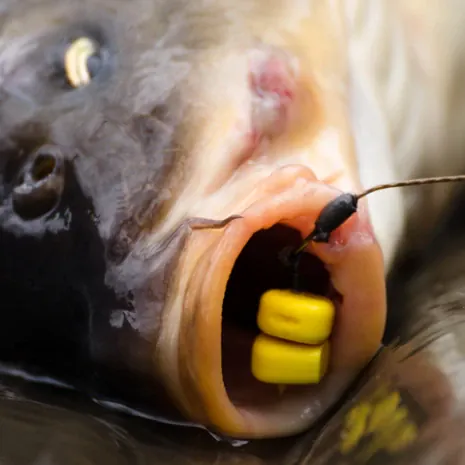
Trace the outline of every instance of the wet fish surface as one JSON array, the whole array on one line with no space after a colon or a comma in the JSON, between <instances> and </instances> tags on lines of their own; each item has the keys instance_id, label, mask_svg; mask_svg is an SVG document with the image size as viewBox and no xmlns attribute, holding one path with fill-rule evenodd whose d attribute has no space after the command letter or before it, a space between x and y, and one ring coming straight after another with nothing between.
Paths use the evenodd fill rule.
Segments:
<instances>
[{"instance_id":1,"label":"wet fish surface","mask_svg":"<svg viewBox=\"0 0 465 465\"><path fill-rule=\"evenodd\" d=\"M279 447L271 453L264 450L251 452L228 441L219 442L200 429L157 423L153 421L137 419L131 415L118 415L77 395L71 395L42 384L37 385L14 378L3 377L0 389L0 462L5 465L50 464L100 464L104 463L136 465L140 464L165 465L192 464L259 465L267 463L279 463Z\"/></svg>"},{"instance_id":2,"label":"wet fish surface","mask_svg":"<svg viewBox=\"0 0 465 465\"><path fill-rule=\"evenodd\" d=\"M340 2L280 0L233 3L229 1L113 0L29 0L21 2L2 0L0 4L0 286L1 297L0 359L10 374L17 369L70 386L93 399L109 398L144 412L208 427L216 433L242 439L288 436L303 432L324 416L377 351L383 334L386 311L385 275L412 221L427 235L456 187L448 186L385 192L361 203L359 211L332 235L329 244L310 245L300 268L305 291L331 298L336 309L328 374L320 384L280 386L258 382L250 372L251 347L258 333L256 315L260 294L271 288L288 289L293 276L278 260L282 248L299 244L324 206L343 191L402 178L462 172L465 162L458 154L464 140L462 112L464 55L462 44L465 7L458 1L428 3L373 1Z\"/></svg>"}]
</instances>

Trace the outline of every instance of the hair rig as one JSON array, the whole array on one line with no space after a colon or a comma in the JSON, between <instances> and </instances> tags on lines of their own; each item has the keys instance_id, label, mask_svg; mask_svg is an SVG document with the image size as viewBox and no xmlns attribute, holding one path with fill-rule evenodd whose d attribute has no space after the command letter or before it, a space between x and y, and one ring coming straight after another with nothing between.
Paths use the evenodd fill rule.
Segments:
<instances>
[{"instance_id":1,"label":"hair rig","mask_svg":"<svg viewBox=\"0 0 465 465\"><path fill-rule=\"evenodd\" d=\"M355 213L357 212L359 200L375 192L392 188L396 188L419 185L465 181L465 175L434 177L415 179L377 185L365 190L358 194L350 193L343 193L328 203L321 211L316 220L313 231L305 238L297 249L289 251L288 248L282 256L282 258L285 264L294 268L295 286L297 288L297 284L298 268L302 254L311 242L322 243L328 243L332 232L342 225L346 221Z\"/></svg>"},{"instance_id":2,"label":"hair rig","mask_svg":"<svg viewBox=\"0 0 465 465\"><path fill-rule=\"evenodd\" d=\"M339 227L355 213L357 212L359 200L375 192L393 188L441 183L465 181L465 175L456 175L454 176L449 176L422 178L377 185L365 190L358 194L347 192L341 194L326 205L321 211L316 220L313 231L304 239L299 247L293 250L285 249L281 255L281 258L286 265L294 268L295 277L297 275L297 271L302 254L311 242L322 243L328 243L332 232ZM239 215L233 215L219 221L199 218L193 218L190 223L191 229L219 229L224 227L232 221L238 219L243 218Z\"/></svg>"}]
</instances>

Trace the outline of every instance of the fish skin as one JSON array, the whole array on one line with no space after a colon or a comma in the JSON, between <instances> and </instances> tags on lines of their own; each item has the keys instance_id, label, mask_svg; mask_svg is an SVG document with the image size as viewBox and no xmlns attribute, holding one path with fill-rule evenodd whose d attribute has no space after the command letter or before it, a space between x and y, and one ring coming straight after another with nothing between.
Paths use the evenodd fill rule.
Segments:
<instances>
[{"instance_id":1,"label":"fish skin","mask_svg":"<svg viewBox=\"0 0 465 465\"><path fill-rule=\"evenodd\" d=\"M452 174L464 173L463 157L464 134L461 129L464 125L463 108L465 96L460 82L465 66L462 25L465 18L464 6L455 0L445 2L433 1L427 4L414 0L388 2L356 0L342 3L347 20L350 85L349 89L351 118L361 179L365 189L380 183L416 178ZM436 223L441 219L445 207L454 200L461 185L442 185L387 190L370 196L368 202L376 233L383 249L387 272L397 258L420 251L430 239Z\"/></svg>"},{"instance_id":2,"label":"fish skin","mask_svg":"<svg viewBox=\"0 0 465 465\"><path fill-rule=\"evenodd\" d=\"M289 441L273 440L273 453L269 449L271 441L266 444L240 444L214 437L200 428L162 423L129 415L119 415L90 401L78 393L58 390L53 387L2 375L0 382L0 456L3 464L10 465L45 463L66 463L95 465L103 463L127 464L180 465L262 465L269 463L278 465L289 447Z\"/></svg>"},{"instance_id":3,"label":"fish skin","mask_svg":"<svg viewBox=\"0 0 465 465\"><path fill-rule=\"evenodd\" d=\"M459 90L461 65L459 20L463 7L453 1L449 10L437 2L418 12L413 1L405 7L389 2L258 1L231 7L230 2L170 2L139 0L138 7L116 0L87 0L83 7L72 2L32 1L27 5L4 1L0 6L2 25L0 33L0 171L1 175L0 244L9 253L1 265L1 295L16 302L2 321L0 353L11 362L29 365L32 370L50 371L92 390L107 389L107 378L112 392L126 396L126 386L136 387L135 398L146 394L165 406L166 382L184 376L173 362L161 376L153 352L174 338L178 325L172 301L183 297L190 274L180 276L179 267L192 234L189 222L193 217L221 219L249 207L253 198L240 196L285 166L297 164L312 169L316 177L339 189L352 190L375 183L436 174L454 174L464 169L456 149L464 144ZM26 224L16 219L8 202L14 175L26 155L46 143L55 145L65 162L67 188L55 217ZM370 200L371 220L388 269L401 246L410 216L425 237L455 189L443 186L410 194L393 190ZM61 55L60 40L96 32L110 54L101 75L89 87L72 92L64 90L56 64ZM269 110L245 84L250 72L260 77L261 67L270 57L285 65L272 70L289 87L277 90L292 93L295 75L300 72L298 110L288 137L278 138L288 129L285 103ZM251 119L266 136L265 159L248 157ZM204 418L202 402L190 401L196 418ZM427 203L429 215L419 219ZM215 241L220 232L214 231L208 240ZM382 333L379 321L372 334ZM410 27L418 19L420 28ZM419 246L419 240L406 241Z\"/></svg>"}]
</instances>

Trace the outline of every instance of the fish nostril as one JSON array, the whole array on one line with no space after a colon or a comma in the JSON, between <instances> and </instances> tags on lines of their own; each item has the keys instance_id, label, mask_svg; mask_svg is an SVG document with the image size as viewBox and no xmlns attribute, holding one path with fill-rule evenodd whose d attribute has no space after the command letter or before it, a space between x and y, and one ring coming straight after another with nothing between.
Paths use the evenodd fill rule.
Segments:
<instances>
[{"instance_id":1,"label":"fish nostril","mask_svg":"<svg viewBox=\"0 0 465 465\"><path fill-rule=\"evenodd\" d=\"M64 186L64 181L63 158L60 150L52 146L39 148L26 162L18 178L12 194L12 199L14 211L24 220L33 220L41 217L53 211L60 201Z\"/></svg>"},{"instance_id":2,"label":"fish nostril","mask_svg":"<svg viewBox=\"0 0 465 465\"><path fill-rule=\"evenodd\" d=\"M52 174L56 167L56 159L53 155L49 154L44 154L40 153L35 159L32 165L31 172L31 177L35 182L39 182L43 180L48 176Z\"/></svg>"}]
</instances>

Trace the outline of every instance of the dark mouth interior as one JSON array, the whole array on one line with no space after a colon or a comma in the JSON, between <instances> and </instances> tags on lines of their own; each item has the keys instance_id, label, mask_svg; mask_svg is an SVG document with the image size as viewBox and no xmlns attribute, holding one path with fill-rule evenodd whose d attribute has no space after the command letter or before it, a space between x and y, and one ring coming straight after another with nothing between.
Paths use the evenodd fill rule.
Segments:
<instances>
[{"instance_id":1,"label":"dark mouth interior","mask_svg":"<svg viewBox=\"0 0 465 465\"><path fill-rule=\"evenodd\" d=\"M283 249L300 245L302 239L299 231L284 225L278 224L268 229L259 231L252 236L237 259L229 278L223 303L222 336L222 366L224 383L231 401L237 406L264 404L276 401L279 392L276 386L259 382L253 376L250 369L251 351L253 340L259 332L256 320L260 296L269 289L291 289L293 282L292 270L284 265L280 258ZM312 254L305 253L300 264L299 283L302 291L330 297L333 292L329 274L321 260ZM306 386L293 386L286 390L286 395L295 390L302 390Z\"/></svg>"}]
</instances>

